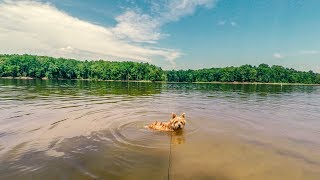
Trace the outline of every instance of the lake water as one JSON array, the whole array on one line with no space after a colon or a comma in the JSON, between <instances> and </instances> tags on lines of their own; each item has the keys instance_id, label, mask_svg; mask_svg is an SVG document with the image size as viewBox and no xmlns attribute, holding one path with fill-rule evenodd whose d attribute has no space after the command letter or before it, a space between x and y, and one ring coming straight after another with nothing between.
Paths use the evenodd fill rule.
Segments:
<instances>
[{"instance_id":1,"label":"lake water","mask_svg":"<svg viewBox=\"0 0 320 180\"><path fill-rule=\"evenodd\" d=\"M260 179L320 179L320 86L243 85L221 84L188 84L78 81L23 80L0 79L0 179L220 179ZM154 121L169 121L171 112L186 113L187 125L183 131L173 133L154 131L143 127Z\"/></svg>"}]
</instances>

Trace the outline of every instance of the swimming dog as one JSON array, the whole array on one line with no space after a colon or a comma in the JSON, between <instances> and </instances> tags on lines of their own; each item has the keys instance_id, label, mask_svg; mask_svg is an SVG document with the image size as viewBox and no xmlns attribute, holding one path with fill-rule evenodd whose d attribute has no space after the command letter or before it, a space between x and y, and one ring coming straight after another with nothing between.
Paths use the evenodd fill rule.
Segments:
<instances>
[{"instance_id":1,"label":"swimming dog","mask_svg":"<svg viewBox=\"0 0 320 180\"><path fill-rule=\"evenodd\" d=\"M168 122L160 122L156 121L153 123L145 127L152 129L162 131L173 131L182 130L184 127L186 122L185 117L185 113L183 113L179 116L178 116L174 113L172 113L171 118Z\"/></svg>"}]
</instances>

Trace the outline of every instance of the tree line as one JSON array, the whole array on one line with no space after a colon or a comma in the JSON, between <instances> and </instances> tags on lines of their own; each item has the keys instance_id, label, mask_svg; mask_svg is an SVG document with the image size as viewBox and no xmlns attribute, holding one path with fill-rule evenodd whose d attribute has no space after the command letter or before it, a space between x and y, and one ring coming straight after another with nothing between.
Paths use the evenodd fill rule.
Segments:
<instances>
[{"instance_id":1,"label":"tree line","mask_svg":"<svg viewBox=\"0 0 320 180\"><path fill-rule=\"evenodd\" d=\"M135 80L158 81L162 81L166 80L166 74L162 69L153 65L147 63L127 62L113 62L100 60L98 61L80 61L72 59L56 58L44 56L24 55L0 55L0 77L30 77L34 78L63 79L84 79L107 80Z\"/></svg>"},{"instance_id":2,"label":"tree line","mask_svg":"<svg viewBox=\"0 0 320 180\"><path fill-rule=\"evenodd\" d=\"M133 80L183 82L250 82L273 83L295 83L316 84L320 84L320 74L310 71L306 72L302 71L298 71L291 68L287 68L276 65L270 66L266 64L260 64L259 66L245 65L238 67L212 68L195 70L170 70L166 71L154 65L148 63L128 62L114 62L101 60L97 61L80 61L72 59L56 58L44 56L25 55L0 55L0 77L30 77L34 78L63 79L84 79L107 80Z\"/></svg>"},{"instance_id":3,"label":"tree line","mask_svg":"<svg viewBox=\"0 0 320 180\"><path fill-rule=\"evenodd\" d=\"M293 83L316 84L320 84L320 74L309 71L308 72L298 71L291 68L287 68L280 66L276 65L270 66L266 64L260 64L259 66L245 65L238 67L212 68L208 69L192 70L184 70L174 71L176 70L167 71L167 75L168 81L181 82L250 82L273 83Z\"/></svg>"}]
</instances>

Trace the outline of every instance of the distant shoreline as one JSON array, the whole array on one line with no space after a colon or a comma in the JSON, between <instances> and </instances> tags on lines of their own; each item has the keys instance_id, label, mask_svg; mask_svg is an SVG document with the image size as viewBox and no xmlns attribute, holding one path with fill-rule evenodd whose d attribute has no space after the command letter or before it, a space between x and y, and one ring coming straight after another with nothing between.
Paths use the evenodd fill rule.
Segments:
<instances>
[{"instance_id":1,"label":"distant shoreline","mask_svg":"<svg viewBox=\"0 0 320 180\"><path fill-rule=\"evenodd\" d=\"M243 84L258 85L262 84L273 85L303 85L316 86L320 86L320 84L311 84L295 83L271 83L255 82L194 82L192 83L201 84Z\"/></svg>"},{"instance_id":2,"label":"distant shoreline","mask_svg":"<svg viewBox=\"0 0 320 180\"><path fill-rule=\"evenodd\" d=\"M151 82L153 81L141 80L142 81L138 80L109 80L93 79L69 79L59 78L55 79L41 78L24 77L0 77L0 79L11 79L28 80L37 80L35 79L44 80L73 80L90 81L96 81L113 82ZM158 82L163 82L161 81L155 81Z\"/></svg>"},{"instance_id":3,"label":"distant shoreline","mask_svg":"<svg viewBox=\"0 0 320 180\"><path fill-rule=\"evenodd\" d=\"M195 84L233 84L238 85L236 84L243 85L247 85L245 84L252 85L287 85L306 86L320 86L320 84L312 84L294 83L272 83L254 82L178 82L160 81L156 81L138 80L110 80L92 79L65 79L61 78L55 79L41 78L23 77L0 77L0 79L10 79L29 80L37 80L35 79L44 80L72 80L89 81L93 81L112 82L134 82L153 83L151 82L158 83L179 83L184 84L188 83Z\"/></svg>"}]
</instances>

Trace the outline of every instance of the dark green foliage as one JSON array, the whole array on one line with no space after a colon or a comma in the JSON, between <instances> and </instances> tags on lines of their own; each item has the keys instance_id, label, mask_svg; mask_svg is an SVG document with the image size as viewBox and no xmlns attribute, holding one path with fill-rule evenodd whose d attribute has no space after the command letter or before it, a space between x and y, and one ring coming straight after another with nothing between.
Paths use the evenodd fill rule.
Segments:
<instances>
[{"instance_id":1,"label":"dark green foliage","mask_svg":"<svg viewBox=\"0 0 320 180\"><path fill-rule=\"evenodd\" d=\"M177 71L173 70L167 72L168 76L168 81L173 82L250 82L273 83L295 83L316 84L320 84L320 74L315 73L311 71L307 72L297 71L293 69L285 68L281 66L270 66L266 64L260 64L258 67L249 65L245 65L238 67L213 68L209 69L191 70L184 71L182 70Z\"/></svg>"},{"instance_id":2,"label":"dark green foliage","mask_svg":"<svg viewBox=\"0 0 320 180\"><path fill-rule=\"evenodd\" d=\"M40 78L59 79L57 78L66 79L85 79L108 80L137 80L160 81L166 81L166 73L160 68L147 63L127 62L113 62L100 60L98 61L79 61L71 59L55 58L43 56L23 55L0 55L0 77L19 77L23 76L25 77Z\"/></svg>"},{"instance_id":3,"label":"dark green foliage","mask_svg":"<svg viewBox=\"0 0 320 180\"><path fill-rule=\"evenodd\" d=\"M273 83L295 83L316 84L320 84L320 75L311 71L307 72L298 71L280 66L270 66L266 64L261 64L258 66L245 65L238 67L233 67L217 68L194 70L174 70L164 71L160 68L147 63L127 62L113 62L100 60L98 61L79 61L71 59L55 58L43 56L23 55L0 55L0 77L27 77L56 79L60 78L65 79L85 79L108 80L139 80L158 81L181 82L250 82Z\"/></svg>"}]
</instances>

